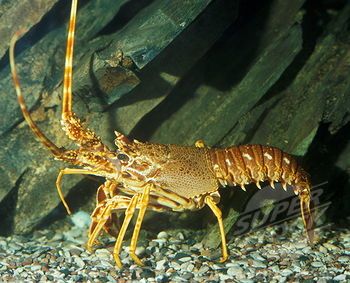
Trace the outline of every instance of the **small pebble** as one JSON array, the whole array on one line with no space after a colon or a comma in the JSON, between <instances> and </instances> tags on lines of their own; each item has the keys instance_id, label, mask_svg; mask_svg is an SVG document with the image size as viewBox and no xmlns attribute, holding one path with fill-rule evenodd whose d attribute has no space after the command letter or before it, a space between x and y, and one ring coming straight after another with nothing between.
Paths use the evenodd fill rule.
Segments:
<instances>
[{"instance_id":1,"label":"small pebble","mask_svg":"<svg viewBox=\"0 0 350 283\"><path fill-rule=\"evenodd\" d=\"M153 270L149 269L144 269L140 274L141 278L146 278L146 279L150 278L154 278L155 276L155 272Z\"/></svg>"},{"instance_id":2,"label":"small pebble","mask_svg":"<svg viewBox=\"0 0 350 283\"><path fill-rule=\"evenodd\" d=\"M323 246L327 249L331 251L336 251L340 249L336 246L332 244L328 243L324 243Z\"/></svg>"},{"instance_id":3,"label":"small pebble","mask_svg":"<svg viewBox=\"0 0 350 283\"><path fill-rule=\"evenodd\" d=\"M341 274L336 276L333 278L333 280L338 281L342 281L346 280L346 275L345 274Z\"/></svg>"},{"instance_id":4,"label":"small pebble","mask_svg":"<svg viewBox=\"0 0 350 283\"><path fill-rule=\"evenodd\" d=\"M145 248L142 246L140 246L136 248L135 253L137 256L142 256L145 252Z\"/></svg>"},{"instance_id":5,"label":"small pebble","mask_svg":"<svg viewBox=\"0 0 350 283\"><path fill-rule=\"evenodd\" d=\"M182 257L178 259L180 262L187 262L191 260L193 258L189 257Z\"/></svg>"},{"instance_id":6,"label":"small pebble","mask_svg":"<svg viewBox=\"0 0 350 283\"><path fill-rule=\"evenodd\" d=\"M169 282L169 280L167 276L162 274L163 275L158 275L155 277L155 281L158 283L165 283Z\"/></svg>"},{"instance_id":7,"label":"small pebble","mask_svg":"<svg viewBox=\"0 0 350 283\"><path fill-rule=\"evenodd\" d=\"M350 261L350 257L348 256L340 256L337 260L342 263L345 263Z\"/></svg>"},{"instance_id":8,"label":"small pebble","mask_svg":"<svg viewBox=\"0 0 350 283\"><path fill-rule=\"evenodd\" d=\"M194 276L195 275L191 272L187 272L187 271L183 273L182 272L181 277L186 280L191 280Z\"/></svg>"},{"instance_id":9,"label":"small pebble","mask_svg":"<svg viewBox=\"0 0 350 283\"><path fill-rule=\"evenodd\" d=\"M158 261L156 264L156 270L163 270L166 262L166 260L165 259Z\"/></svg>"},{"instance_id":10,"label":"small pebble","mask_svg":"<svg viewBox=\"0 0 350 283\"><path fill-rule=\"evenodd\" d=\"M234 276L239 273L243 273L244 272L243 268L239 267L231 267L227 270L227 274L231 276Z\"/></svg>"},{"instance_id":11,"label":"small pebble","mask_svg":"<svg viewBox=\"0 0 350 283\"><path fill-rule=\"evenodd\" d=\"M262 262L257 260L253 260L252 262L252 266L258 268L265 268L267 267L266 264L265 264Z\"/></svg>"},{"instance_id":12,"label":"small pebble","mask_svg":"<svg viewBox=\"0 0 350 283\"><path fill-rule=\"evenodd\" d=\"M282 276L287 277L292 274L293 274L293 271L289 269L285 269L281 271Z\"/></svg>"},{"instance_id":13,"label":"small pebble","mask_svg":"<svg viewBox=\"0 0 350 283\"><path fill-rule=\"evenodd\" d=\"M181 232L180 232L175 236L180 240L184 240L185 238L183 233Z\"/></svg>"},{"instance_id":14,"label":"small pebble","mask_svg":"<svg viewBox=\"0 0 350 283\"><path fill-rule=\"evenodd\" d=\"M75 263L79 266L77 267L83 268L85 266L85 262L79 257L75 257L74 259Z\"/></svg>"},{"instance_id":15,"label":"small pebble","mask_svg":"<svg viewBox=\"0 0 350 283\"><path fill-rule=\"evenodd\" d=\"M30 269L35 272L36 271L40 270L41 269L41 265L34 265L30 266Z\"/></svg>"},{"instance_id":16,"label":"small pebble","mask_svg":"<svg viewBox=\"0 0 350 283\"><path fill-rule=\"evenodd\" d=\"M91 219L89 214L83 211L79 211L75 213L70 218L74 225L81 229L86 228L90 225Z\"/></svg>"},{"instance_id":17,"label":"small pebble","mask_svg":"<svg viewBox=\"0 0 350 283\"><path fill-rule=\"evenodd\" d=\"M194 269L195 265L191 263L189 264L188 264L186 269L188 272L192 272Z\"/></svg>"},{"instance_id":18,"label":"small pebble","mask_svg":"<svg viewBox=\"0 0 350 283\"><path fill-rule=\"evenodd\" d=\"M210 268L208 268L210 267L206 265L202 265L198 271L199 274L202 274L208 272Z\"/></svg>"},{"instance_id":19,"label":"small pebble","mask_svg":"<svg viewBox=\"0 0 350 283\"><path fill-rule=\"evenodd\" d=\"M316 261L314 262L312 262L311 265L316 268L319 268L324 266L322 262Z\"/></svg>"},{"instance_id":20,"label":"small pebble","mask_svg":"<svg viewBox=\"0 0 350 283\"><path fill-rule=\"evenodd\" d=\"M128 238L123 244L120 254L120 258L124 266L121 270L116 269L112 254L114 243L112 238L98 238L102 242L96 245L94 251L90 253L85 250L86 235L75 226L64 232L57 233L52 230L42 230L27 237L0 237L0 282L56 282L60 283L71 282L119 282L124 283L133 281L146 283L189 282L230 282L234 280L238 282L312 282L316 281L320 283L331 282L346 282L350 277L350 254L346 249L346 245L349 241L345 241L347 231L330 230L335 228L331 227L319 230L319 237L326 240L330 231L333 238L331 243L326 243L317 249L310 249L305 240L300 242L300 229L289 229L275 241L270 240L273 227L267 227L241 237L236 237L229 248L231 257L223 264L210 258L220 253L220 249L214 250L207 249L205 255L203 244L194 240L203 236L203 232L188 231L180 232L165 231L159 232L156 239L150 240L141 235L136 251L146 266L142 268L135 264L128 252ZM341 249L337 247L335 243L340 243Z\"/></svg>"},{"instance_id":21,"label":"small pebble","mask_svg":"<svg viewBox=\"0 0 350 283\"><path fill-rule=\"evenodd\" d=\"M167 239L168 238L168 234L164 231L161 231L159 234L158 232L157 239Z\"/></svg>"}]
</instances>

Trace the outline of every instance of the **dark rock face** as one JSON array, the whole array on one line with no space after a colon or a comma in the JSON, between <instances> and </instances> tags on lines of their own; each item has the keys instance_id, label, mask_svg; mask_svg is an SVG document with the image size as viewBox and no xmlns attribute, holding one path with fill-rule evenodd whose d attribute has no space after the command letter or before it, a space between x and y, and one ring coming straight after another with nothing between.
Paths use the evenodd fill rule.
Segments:
<instances>
[{"instance_id":1,"label":"dark rock face","mask_svg":"<svg viewBox=\"0 0 350 283\"><path fill-rule=\"evenodd\" d=\"M174 1L169 6L163 1L90 0L82 2L79 7L74 64L74 111L113 148L114 129L136 138L161 143L192 145L197 139L203 139L208 146L227 146L235 144L252 143L268 144L304 158L304 164L313 177L314 184L326 182L322 201L330 201L341 210L330 209L328 216L347 217L350 212L344 201L349 197L350 138L349 134L350 94L350 50L350 5L337 1L325 1L321 4L306 0L288 1L258 1L248 4L243 1L206 0ZM48 151L37 142L22 117L13 89L6 51L9 45L6 41L0 50L0 89L3 94L0 98L0 179L0 234L28 233L37 227L65 215L55 188L55 180L59 169L68 166L54 160ZM28 18L11 22L12 26L31 28L18 43L16 59L24 96L34 118L42 130L60 146L73 147L63 132L59 123L66 30L70 7L58 1L47 1L45 6L33 6ZM74 210L84 206L91 210L100 180L88 180L78 176L65 176L63 187ZM251 196L251 192L243 194L234 188L223 200L227 232L232 227L244 202ZM17 28L8 28L3 16L12 17L22 9L24 4L13 6L4 2L0 7L0 37L7 41ZM219 245L218 228L214 225L209 228L205 243L212 247Z\"/></svg>"}]
</instances>

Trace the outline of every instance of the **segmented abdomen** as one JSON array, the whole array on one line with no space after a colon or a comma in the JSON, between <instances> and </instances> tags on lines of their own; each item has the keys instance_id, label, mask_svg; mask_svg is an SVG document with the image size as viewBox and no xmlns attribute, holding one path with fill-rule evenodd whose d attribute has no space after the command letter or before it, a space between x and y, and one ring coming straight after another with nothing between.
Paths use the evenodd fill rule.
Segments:
<instances>
[{"instance_id":1,"label":"segmented abdomen","mask_svg":"<svg viewBox=\"0 0 350 283\"><path fill-rule=\"evenodd\" d=\"M277 148L268 146L256 145L241 145L222 149L211 149L209 153L213 164L213 168L217 178L222 185L239 185L245 190L245 185L251 183L256 183L260 189L260 182L269 181L272 187L275 182L280 182L285 189L286 184L295 185L294 192L299 193L305 189L309 190L310 184L307 173L299 166L293 157Z\"/></svg>"}]
</instances>

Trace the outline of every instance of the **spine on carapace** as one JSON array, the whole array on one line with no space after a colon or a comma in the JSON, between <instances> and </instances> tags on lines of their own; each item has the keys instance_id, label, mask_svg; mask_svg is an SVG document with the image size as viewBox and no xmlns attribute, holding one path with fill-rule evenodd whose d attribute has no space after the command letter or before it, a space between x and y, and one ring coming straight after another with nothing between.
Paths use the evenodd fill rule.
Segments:
<instances>
[{"instance_id":1,"label":"spine on carapace","mask_svg":"<svg viewBox=\"0 0 350 283\"><path fill-rule=\"evenodd\" d=\"M273 189L275 181L281 183L282 187L286 190L287 184L292 186L295 194L299 196L302 216L310 243L313 239L313 217L310 208L310 202L311 198L310 193L311 183L308 174L298 164L293 157L277 148L269 146L257 145L241 145L220 149L210 149L209 153L215 175L221 185L240 186L244 191L247 184L254 183L261 189L260 182L268 181Z\"/></svg>"}]
</instances>

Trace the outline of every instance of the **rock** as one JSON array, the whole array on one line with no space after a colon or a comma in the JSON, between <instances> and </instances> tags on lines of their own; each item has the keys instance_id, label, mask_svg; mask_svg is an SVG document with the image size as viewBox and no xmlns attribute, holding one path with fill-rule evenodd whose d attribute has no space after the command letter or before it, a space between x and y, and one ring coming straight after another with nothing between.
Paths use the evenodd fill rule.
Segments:
<instances>
[{"instance_id":1,"label":"rock","mask_svg":"<svg viewBox=\"0 0 350 283\"><path fill-rule=\"evenodd\" d=\"M252 262L252 266L258 268L266 268L267 266L266 264L262 262L257 260L253 260Z\"/></svg>"},{"instance_id":2,"label":"rock","mask_svg":"<svg viewBox=\"0 0 350 283\"><path fill-rule=\"evenodd\" d=\"M336 251L339 250L339 247L336 246L330 243L324 243L323 246L327 249L332 251Z\"/></svg>"},{"instance_id":3,"label":"rock","mask_svg":"<svg viewBox=\"0 0 350 283\"><path fill-rule=\"evenodd\" d=\"M288 269L285 269L281 270L281 275L285 277L287 277L294 273L292 270Z\"/></svg>"},{"instance_id":4,"label":"rock","mask_svg":"<svg viewBox=\"0 0 350 283\"><path fill-rule=\"evenodd\" d=\"M182 257L178 259L180 262L187 262L193 259L190 257Z\"/></svg>"},{"instance_id":5,"label":"rock","mask_svg":"<svg viewBox=\"0 0 350 283\"><path fill-rule=\"evenodd\" d=\"M350 256L339 256L337 260L342 263L345 263L350 261Z\"/></svg>"},{"instance_id":6,"label":"rock","mask_svg":"<svg viewBox=\"0 0 350 283\"><path fill-rule=\"evenodd\" d=\"M84 211L79 211L75 213L70 218L74 225L81 229L89 227L91 221L90 216L89 214Z\"/></svg>"},{"instance_id":7,"label":"rock","mask_svg":"<svg viewBox=\"0 0 350 283\"><path fill-rule=\"evenodd\" d=\"M311 265L316 268L319 268L324 266L322 262L316 261L314 262L312 262Z\"/></svg>"},{"instance_id":8,"label":"rock","mask_svg":"<svg viewBox=\"0 0 350 283\"><path fill-rule=\"evenodd\" d=\"M228 268L227 273L227 275L229 275L233 277L240 273L243 273L244 272L243 268L236 266L238 267L232 267Z\"/></svg>"},{"instance_id":9,"label":"rock","mask_svg":"<svg viewBox=\"0 0 350 283\"><path fill-rule=\"evenodd\" d=\"M338 281L342 281L346 280L346 275L345 274L342 274L338 275L334 277L333 276L333 280Z\"/></svg>"},{"instance_id":10,"label":"rock","mask_svg":"<svg viewBox=\"0 0 350 283\"><path fill-rule=\"evenodd\" d=\"M74 257L74 260L76 264L77 264L79 268L83 268L85 266L85 262L79 257Z\"/></svg>"},{"instance_id":11,"label":"rock","mask_svg":"<svg viewBox=\"0 0 350 283\"><path fill-rule=\"evenodd\" d=\"M149 269L144 269L140 274L141 278L146 278L146 279L150 278L154 278L155 276L155 272Z\"/></svg>"},{"instance_id":12,"label":"rock","mask_svg":"<svg viewBox=\"0 0 350 283\"><path fill-rule=\"evenodd\" d=\"M161 260L156 263L156 270L163 270L164 268L164 264L165 266L166 260L164 259Z\"/></svg>"},{"instance_id":13,"label":"rock","mask_svg":"<svg viewBox=\"0 0 350 283\"><path fill-rule=\"evenodd\" d=\"M158 232L157 239L167 239L168 238L168 234L164 231L161 231L159 234Z\"/></svg>"}]
</instances>

